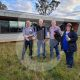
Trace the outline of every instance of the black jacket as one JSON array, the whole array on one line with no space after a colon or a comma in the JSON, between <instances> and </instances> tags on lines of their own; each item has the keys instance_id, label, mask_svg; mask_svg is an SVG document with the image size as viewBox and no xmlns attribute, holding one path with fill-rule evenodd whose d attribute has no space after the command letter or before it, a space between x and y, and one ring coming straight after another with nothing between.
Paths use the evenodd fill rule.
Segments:
<instances>
[{"instance_id":1,"label":"black jacket","mask_svg":"<svg viewBox=\"0 0 80 80\"><path fill-rule=\"evenodd\" d=\"M36 27L37 39L40 40L44 40L46 36L46 30L45 26L40 27L38 24Z\"/></svg>"},{"instance_id":2,"label":"black jacket","mask_svg":"<svg viewBox=\"0 0 80 80\"><path fill-rule=\"evenodd\" d=\"M77 51L77 46L76 42L78 38L77 33L73 31L71 31L71 33L70 31L68 35L71 40L69 41L68 42L69 46L68 51L73 52ZM61 41L62 42L65 32L64 33L62 37ZM63 46L61 42L61 47Z\"/></svg>"},{"instance_id":3,"label":"black jacket","mask_svg":"<svg viewBox=\"0 0 80 80\"><path fill-rule=\"evenodd\" d=\"M54 38L55 36L55 39L59 42L61 42L61 33L60 35L59 31L54 31L55 33Z\"/></svg>"}]
</instances>

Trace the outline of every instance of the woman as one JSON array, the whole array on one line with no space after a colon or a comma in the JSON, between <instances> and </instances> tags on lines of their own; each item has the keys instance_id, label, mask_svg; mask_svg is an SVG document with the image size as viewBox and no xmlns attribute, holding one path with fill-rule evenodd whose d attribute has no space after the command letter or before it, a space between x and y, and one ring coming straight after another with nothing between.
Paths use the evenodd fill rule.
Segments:
<instances>
[{"instance_id":1,"label":"woman","mask_svg":"<svg viewBox=\"0 0 80 80\"><path fill-rule=\"evenodd\" d=\"M73 55L74 57L74 53L77 49L77 47L76 42L78 38L76 32L75 33L72 29L72 24L71 23L67 23L66 27L66 31L64 33L62 37L61 43L62 45L62 49L65 53L66 57L66 61L67 67L72 68L74 62Z\"/></svg>"}]
</instances>

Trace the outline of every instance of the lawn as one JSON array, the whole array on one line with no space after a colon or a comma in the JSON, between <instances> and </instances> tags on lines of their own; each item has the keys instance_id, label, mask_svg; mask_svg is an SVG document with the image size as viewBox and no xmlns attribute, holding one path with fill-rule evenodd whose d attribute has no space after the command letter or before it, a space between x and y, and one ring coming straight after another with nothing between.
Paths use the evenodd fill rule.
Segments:
<instances>
[{"instance_id":1,"label":"lawn","mask_svg":"<svg viewBox=\"0 0 80 80\"><path fill-rule=\"evenodd\" d=\"M21 51L23 42L16 42L0 43L0 80L80 80L80 37L77 42L78 46L78 50L75 54L75 64L73 68L72 69L68 69L65 64L65 57L64 53L60 54L63 56L61 56L61 60L55 67L54 65L56 61L56 59L55 61L56 57L53 61L50 61L49 54L49 48L48 44L46 47L47 53L47 57L44 61L41 57L39 61L35 55L36 55L36 44L33 45L35 46L33 50L34 50L33 58L32 61L28 60L28 55L25 56L24 64L20 64ZM46 66L45 67L46 63L47 65L49 68L48 70Z\"/></svg>"}]
</instances>

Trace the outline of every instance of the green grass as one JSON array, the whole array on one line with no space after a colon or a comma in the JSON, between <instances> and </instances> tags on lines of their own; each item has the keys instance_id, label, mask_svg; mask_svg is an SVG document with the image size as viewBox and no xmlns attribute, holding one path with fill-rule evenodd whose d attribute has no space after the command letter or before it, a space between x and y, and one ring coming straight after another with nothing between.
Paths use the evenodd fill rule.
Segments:
<instances>
[{"instance_id":1,"label":"green grass","mask_svg":"<svg viewBox=\"0 0 80 80\"><path fill-rule=\"evenodd\" d=\"M0 80L80 80L80 39L79 37L77 44L78 42L78 50L75 54L74 60L75 58L75 63L74 67L72 69L68 69L65 64L65 55L63 54L60 62L57 66L52 68L49 70L44 71L40 72L28 69L28 67L24 67L26 66L20 64L20 59L19 61L20 55L19 57L17 56L21 54L21 47L19 47L23 44L21 42L17 42L16 44L16 42L12 43L0 43ZM49 56L49 47L48 44L46 49L48 54L47 57L47 59L46 60L42 60L42 57L40 61L41 62L45 62L43 63L50 61ZM38 61L37 57L35 56L33 60L34 61ZM34 56L36 52L36 47L34 50ZM17 43L17 48L16 46ZM17 50L18 52L15 51ZM53 64L52 67L54 64L53 62ZM47 65L49 65L48 63ZM18 53L20 54L17 54Z\"/></svg>"}]
</instances>

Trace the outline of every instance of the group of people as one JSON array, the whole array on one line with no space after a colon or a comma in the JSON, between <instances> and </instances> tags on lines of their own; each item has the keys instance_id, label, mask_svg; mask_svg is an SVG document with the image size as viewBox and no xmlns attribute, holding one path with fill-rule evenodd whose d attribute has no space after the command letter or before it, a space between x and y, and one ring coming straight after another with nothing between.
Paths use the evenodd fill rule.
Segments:
<instances>
[{"instance_id":1,"label":"group of people","mask_svg":"<svg viewBox=\"0 0 80 80\"><path fill-rule=\"evenodd\" d=\"M43 20L41 19L39 19L39 23L35 26L35 31L33 27L31 27L31 23L30 20L27 20L26 22L26 26L23 30L24 41L24 45L23 47L21 60L24 60L24 57L27 47L29 47L29 55L31 59L33 58L32 53L33 55L33 40L36 39L37 39L37 57L40 58L41 51L40 51L42 47L42 53L43 59L45 59L47 54L46 51L45 46L47 45L45 44L47 39L49 39L50 43L49 42L50 46L50 59L52 60L54 56L54 50L55 48L57 60L60 60L60 55L59 46L59 42L61 45L61 49L65 52L66 58L66 63L68 67L72 68L73 64L74 64L74 60L73 59L74 53L77 49L77 47L76 43L78 36L77 38L77 33L73 31L72 26L72 24L71 23L67 23L64 33L63 34L60 28L61 27L58 27L55 20L52 20L51 22L51 26L47 32L47 30L45 25L44 24Z\"/></svg>"}]
</instances>

